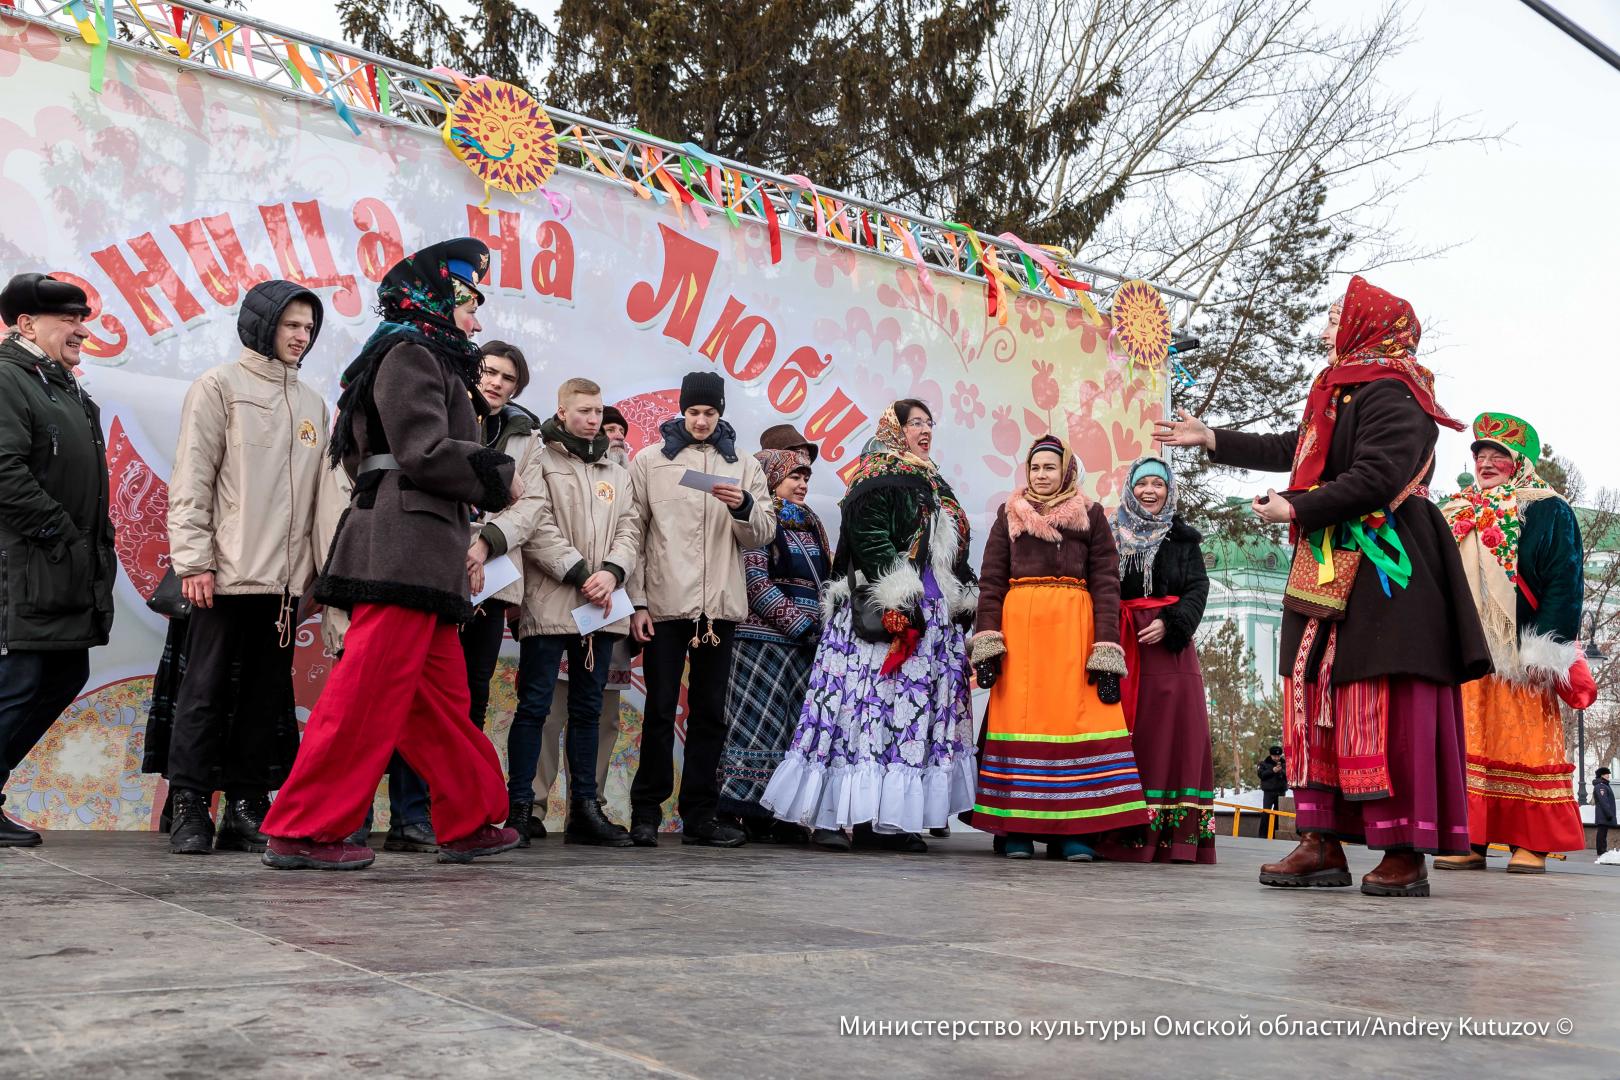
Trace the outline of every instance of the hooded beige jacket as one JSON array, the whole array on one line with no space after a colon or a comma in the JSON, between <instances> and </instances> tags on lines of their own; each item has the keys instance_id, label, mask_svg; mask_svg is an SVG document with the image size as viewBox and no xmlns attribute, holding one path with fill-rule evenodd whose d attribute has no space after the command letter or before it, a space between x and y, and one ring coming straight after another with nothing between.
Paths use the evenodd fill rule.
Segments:
<instances>
[{"instance_id":1,"label":"hooded beige jacket","mask_svg":"<svg viewBox=\"0 0 1620 1080\"><path fill-rule=\"evenodd\" d=\"M237 361L210 369L193 383L183 404L177 449L169 486L168 527L172 568L182 578L210 571L215 575L215 592L224 595L303 593L316 572L311 532L321 469L325 461L329 425L327 404L315 390L299 382L297 369L245 348Z\"/></svg>"}]
</instances>

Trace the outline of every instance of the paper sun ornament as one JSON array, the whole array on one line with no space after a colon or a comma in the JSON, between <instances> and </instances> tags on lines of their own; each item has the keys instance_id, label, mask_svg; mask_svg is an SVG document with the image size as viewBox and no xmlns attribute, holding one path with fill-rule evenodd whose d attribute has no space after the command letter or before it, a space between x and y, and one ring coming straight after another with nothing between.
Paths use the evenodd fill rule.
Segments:
<instances>
[{"instance_id":1,"label":"paper sun ornament","mask_svg":"<svg viewBox=\"0 0 1620 1080\"><path fill-rule=\"evenodd\" d=\"M450 111L443 135L451 150L486 186L486 204L490 186L514 193L530 192L544 185L555 170L558 162L557 135L547 115L532 95L508 83L482 78L468 85Z\"/></svg>"},{"instance_id":2,"label":"paper sun ornament","mask_svg":"<svg viewBox=\"0 0 1620 1080\"><path fill-rule=\"evenodd\" d=\"M1161 294L1145 281L1138 279L1123 283L1115 292L1110 312L1114 327L1112 346L1117 353L1123 355L1132 369L1140 365L1155 373L1166 363L1171 343L1171 329L1168 311Z\"/></svg>"}]
</instances>

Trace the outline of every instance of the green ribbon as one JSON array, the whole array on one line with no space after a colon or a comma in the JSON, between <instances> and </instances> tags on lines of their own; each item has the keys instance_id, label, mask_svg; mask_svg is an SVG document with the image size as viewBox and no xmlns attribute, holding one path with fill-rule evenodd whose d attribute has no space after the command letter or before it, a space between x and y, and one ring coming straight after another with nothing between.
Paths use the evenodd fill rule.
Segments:
<instances>
[{"instance_id":1,"label":"green ribbon","mask_svg":"<svg viewBox=\"0 0 1620 1080\"><path fill-rule=\"evenodd\" d=\"M1359 551L1379 572L1386 596L1390 594L1389 582L1403 589L1408 587L1413 573L1413 564L1393 523L1393 515L1383 510L1384 521L1376 530L1369 528L1364 517L1339 526L1332 546L1349 551ZM1323 540L1325 530L1319 529L1307 536L1306 543L1319 566L1326 562Z\"/></svg>"},{"instance_id":2,"label":"green ribbon","mask_svg":"<svg viewBox=\"0 0 1620 1080\"><path fill-rule=\"evenodd\" d=\"M1384 521L1377 530L1369 529L1364 518L1351 523L1348 529L1351 545L1360 549L1363 554L1390 582L1403 589L1409 585L1413 570L1412 562L1393 524L1393 517L1386 512Z\"/></svg>"},{"instance_id":3,"label":"green ribbon","mask_svg":"<svg viewBox=\"0 0 1620 1080\"><path fill-rule=\"evenodd\" d=\"M96 10L96 27L99 40L91 51L89 70L89 84L93 93L100 94L103 90L105 75L105 68L113 22L113 0L104 0L102 6Z\"/></svg>"}]
</instances>

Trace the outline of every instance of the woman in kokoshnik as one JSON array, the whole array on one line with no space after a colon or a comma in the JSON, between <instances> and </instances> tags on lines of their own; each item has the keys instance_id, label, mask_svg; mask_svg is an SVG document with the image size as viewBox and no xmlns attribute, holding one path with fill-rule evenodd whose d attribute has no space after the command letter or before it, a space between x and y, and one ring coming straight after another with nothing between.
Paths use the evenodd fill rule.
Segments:
<instances>
[{"instance_id":1,"label":"woman in kokoshnik","mask_svg":"<svg viewBox=\"0 0 1620 1080\"><path fill-rule=\"evenodd\" d=\"M1574 766L1567 761L1558 696L1569 692L1572 681L1596 698L1577 638L1584 585L1581 533L1573 509L1536 471L1541 442L1533 427L1509 413L1482 413L1473 424L1476 481L1441 506L1456 540L1494 661L1495 674L1463 687L1471 853L1436 859L1437 868L1484 869L1487 845L1501 842L1512 849L1508 872L1544 873L1546 852L1584 849L1584 832L1570 782Z\"/></svg>"},{"instance_id":2,"label":"woman in kokoshnik","mask_svg":"<svg viewBox=\"0 0 1620 1080\"><path fill-rule=\"evenodd\" d=\"M789 751L773 775L760 802L780 819L812 827L814 843L831 850L849 850L848 828L862 825L855 838L893 850L925 852L922 830L946 827L950 816L972 806L974 783L973 732L965 626L976 606L975 580L968 559L970 532L966 515L932 459L933 416L924 402L908 399L895 402L883 415L875 444L857 460L841 510L841 533L824 602L825 623L800 720ZM882 612L887 641L867 641L856 630L853 603L868 602Z\"/></svg>"},{"instance_id":3,"label":"woman in kokoshnik","mask_svg":"<svg viewBox=\"0 0 1620 1080\"><path fill-rule=\"evenodd\" d=\"M1312 382L1299 430L1283 435L1210 428L1182 409L1179 421L1160 421L1154 437L1164 445L1205 448L1214 463L1259 471L1292 471L1287 495L1271 491L1251 504L1262 521L1288 525L1298 545L1284 613L1280 663L1285 701L1284 734L1289 782L1295 793L1300 843L1287 857L1261 867L1260 883L1280 887L1351 885L1342 841L1362 842L1385 855L1362 880L1362 893L1383 896L1429 896L1426 853L1448 855L1468 852L1461 685L1490 672L1489 654L1450 529L1427 495L1439 425L1463 428L1435 402L1433 375L1412 358L1422 331L1410 304L1355 275L1323 334L1333 354ZM1334 617L1300 610L1327 611L1323 596L1343 605Z\"/></svg>"},{"instance_id":4,"label":"woman in kokoshnik","mask_svg":"<svg viewBox=\"0 0 1620 1080\"><path fill-rule=\"evenodd\" d=\"M1118 691L1125 664L1119 640L1119 576L1115 542L1102 509L1080 491L1079 465L1059 438L1047 436L1034 441L1026 460L1026 481L998 512L986 542L972 655L980 686L991 690L980 755L977 796L967 823L998 836L997 849L1010 859L1029 859L1038 840L1066 861L1089 862L1095 854L1087 839L1109 830L1146 824L1148 815Z\"/></svg>"}]
</instances>

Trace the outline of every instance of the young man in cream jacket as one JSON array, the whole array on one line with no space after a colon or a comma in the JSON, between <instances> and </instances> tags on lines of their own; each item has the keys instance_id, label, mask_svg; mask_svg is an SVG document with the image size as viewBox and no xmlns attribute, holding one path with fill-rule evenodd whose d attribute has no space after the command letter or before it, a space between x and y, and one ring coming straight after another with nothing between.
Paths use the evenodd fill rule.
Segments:
<instances>
[{"instance_id":1,"label":"young man in cream jacket","mask_svg":"<svg viewBox=\"0 0 1620 1080\"><path fill-rule=\"evenodd\" d=\"M541 740L564 656L568 659L566 751L569 763L569 808L565 839L570 842L616 847L630 846L628 832L604 817L595 789L599 714L616 643L629 633L628 617L583 636L572 612L588 604L610 611L613 597L639 564L641 529L628 472L608 455L610 440L601 430L604 406L599 385L587 379L573 377L559 387L557 412L539 428L543 446L524 480L540 504L532 532L523 545L524 591L517 631L520 650L518 701L508 740L508 828L516 829L524 845L529 844L534 782L542 751Z\"/></svg>"},{"instance_id":2,"label":"young man in cream jacket","mask_svg":"<svg viewBox=\"0 0 1620 1080\"><path fill-rule=\"evenodd\" d=\"M312 528L319 475L327 443L328 409L319 392L299 381L298 370L319 334L323 310L317 295L290 281L272 280L253 287L244 299L236 324L243 348L237 360L205 371L186 394L169 492L168 525L172 568L193 608L188 627L186 672L177 696L167 769L173 800L170 852L202 855L212 848L264 851L266 840L260 831L271 789L280 785L292 763L275 740L277 714L287 712L292 695L291 666L299 597L314 576ZM225 792L225 806L217 838L208 803L214 791Z\"/></svg>"},{"instance_id":3,"label":"young man in cream jacket","mask_svg":"<svg viewBox=\"0 0 1620 1080\"><path fill-rule=\"evenodd\" d=\"M734 629L748 611L742 552L771 543L776 529L774 506L761 467L752 455L736 453L736 431L723 418L726 386L720 374L699 371L684 377L680 395L681 415L661 425L662 445L644 449L631 464L632 491L643 529L642 559L630 582L629 594L636 607L631 630L645 645L646 698L640 764L631 789L633 843L656 847L663 803L673 792L674 725L683 674L689 663L685 752L678 805L685 843L722 847L739 847L746 840L741 829L718 819L718 765L726 732L724 709ZM687 472L727 478L705 492L680 483Z\"/></svg>"}]
</instances>

